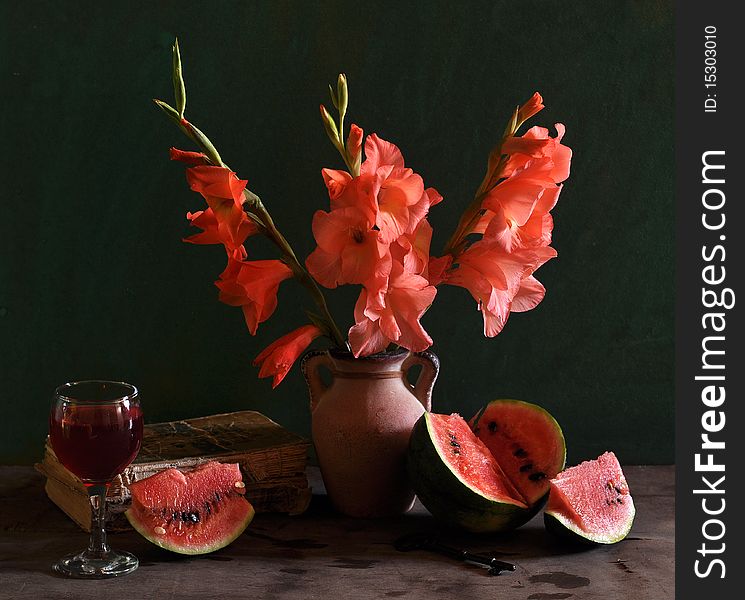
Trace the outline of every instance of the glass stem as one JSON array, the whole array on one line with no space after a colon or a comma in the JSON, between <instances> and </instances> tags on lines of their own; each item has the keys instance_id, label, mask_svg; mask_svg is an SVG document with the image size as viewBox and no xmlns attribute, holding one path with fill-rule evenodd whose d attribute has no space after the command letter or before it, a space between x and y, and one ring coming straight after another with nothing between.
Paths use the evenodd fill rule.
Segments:
<instances>
[{"instance_id":1,"label":"glass stem","mask_svg":"<svg viewBox=\"0 0 745 600\"><path fill-rule=\"evenodd\" d=\"M102 558L109 553L110 550L106 540L105 524L106 508L106 496L108 488L108 484L96 484L87 487L90 499L92 512L90 539L87 553L91 556L97 558Z\"/></svg>"}]
</instances>

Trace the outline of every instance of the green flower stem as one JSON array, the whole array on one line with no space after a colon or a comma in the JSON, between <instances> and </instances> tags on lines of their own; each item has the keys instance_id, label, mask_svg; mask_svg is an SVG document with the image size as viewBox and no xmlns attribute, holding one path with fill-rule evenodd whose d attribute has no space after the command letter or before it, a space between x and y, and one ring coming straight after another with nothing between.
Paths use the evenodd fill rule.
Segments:
<instances>
[{"instance_id":1,"label":"green flower stem","mask_svg":"<svg viewBox=\"0 0 745 600\"><path fill-rule=\"evenodd\" d=\"M329 310L323 293L318 285L298 259L290 244L277 228L271 216L257 195L247 189L244 190L245 204L258 217L265 228L265 234L279 249L283 256L284 261L293 272L295 277L310 293L315 303L321 311L323 320L327 329L325 333L340 349L347 349L347 344Z\"/></svg>"},{"instance_id":2,"label":"green flower stem","mask_svg":"<svg viewBox=\"0 0 745 600\"><path fill-rule=\"evenodd\" d=\"M316 282L298 259L288 241L279 231L269 213L258 196L249 190L244 188L244 209L251 220L256 223L261 233L268 237L278 248L286 265L292 270L294 276L309 292L321 312L320 318L314 318L313 322L326 331L322 332L340 348L347 349L347 344L329 310L323 293ZM203 132L184 118L186 106L186 90L178 42L176 39L173 48L172 78L177 109L160 100L153 100L156 104L202 151L212 165L227 168L216 148ZM343 97L342 113L346 110L346 78L340 75L338 85L339 95ZM340 151L345 154L342 142Z\"/></svg>"},{"instance_id":3,"label":"green flower stem","mask_svg":"<svg viewBox=\"0 0 745 600\"><path fill-rule=\"evenodd\" d=\"M501 172L507 160L507 156L502 153L502 148L505 142L509 137L514 136L519 126L518 119L519 106L517 107L510 118L499 144L494 147L490 153L488 160L487 170L483 180L478 189L473 200L463 213L454 232L443 249L443 255L448 254L455 256L462 252L465 243L465 239L472 231L482 214L481 203L487 195L496 185L499 181Z\"/></svg>"},{"instance_id":4,"label":"green flower stem","mask_svg":"<svg viewBox=\"0 0 745 600\"><path fill-rule=\"evenodd\" d=\"M290 244L277 228L273 220L258 195L245 188L244 193L244 206L250 218L260 226L260 231L274 243L281 252L283 260L292 271L295 278L310 292L311 296L321 312L322 320L326 330L324 333L340 348L347 349L347 344L329 310L324 295L318 285L298 259ZM159 100L154 100L157 106L175 122L179 127L202 151L213 165L225 168L229 168L222 160L218 152L207 136L191 123L180 117L178 111L171 107L166 103Z\"/></svg>"}]
</instances>

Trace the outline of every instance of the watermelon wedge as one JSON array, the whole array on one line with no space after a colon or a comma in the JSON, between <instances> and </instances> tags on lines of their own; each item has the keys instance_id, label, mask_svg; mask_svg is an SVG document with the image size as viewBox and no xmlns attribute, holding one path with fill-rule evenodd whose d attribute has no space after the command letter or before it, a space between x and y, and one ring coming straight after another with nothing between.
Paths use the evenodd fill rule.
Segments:
<instances>
[{"instance_id":1,"label":"watermelon wedge","mask_svg":"<svg viewBox=\"0 0 745 600\"><path fill-rule=\"evenodd\" d=\"M149 541L165 549L182 554L202 554L212 552L228 545L242 533L254 517L254 508L244 497L245 487L238 464L224 464L210 461L192 470L183 472L173 468L167 469L145 479L129 484L133 505L124 513L132 526Z\"/></svg>"},{"instance_id":2,"label":"watermelon wedge","mask_svg":"<svg viewBox=\"0 0 745 600\"><path fill-rule=\"evenodd\" d=\"M529 505L542 501L549 490L549 481L565 467L566 447L562 430L554 418L543 408L534 404L517 400L502 399L492 401L471 419L471 425L475 433L497 460L503 471Z\"/></svg>"},{"instance_id":3,"label":"watermelon wedge","mask_svg":"<svg viewBox=\"0 0 745 600\"><path fill-rule=\"evenodd\" d=\"M626 480L618 460L613 452L606 452L597 459L585 462L565 470L550 482L550 494L544 515L545 525L550 531L577 541L594 544L613 544L625 538L631 529L635 514L635 506Z\"/></svg>"}]
</instances>

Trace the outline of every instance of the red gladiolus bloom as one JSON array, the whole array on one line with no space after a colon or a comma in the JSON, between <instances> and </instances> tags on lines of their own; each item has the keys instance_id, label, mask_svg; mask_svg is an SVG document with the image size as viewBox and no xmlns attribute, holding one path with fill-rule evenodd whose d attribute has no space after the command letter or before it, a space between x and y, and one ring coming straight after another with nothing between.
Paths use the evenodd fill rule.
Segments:
<instances>
[{"instance_id":1,"label":"red gladiolus bloom","mask_svg":"<svg viewBox=\"0 0 745 600\"><path fill-rule=\"evenodd\" d=\"M381 243L377 233L364 213L356 207L350 206L343 208L338 208L328 213L321 211L316 212L313 219L312 228L318 247L306 260L306 268L321 285L334 289L337 285L351 283L363 283L377 276L387 277L390 267L390 258L387 245Z\"/></svg>"},{"instance_id":2,"label":"red gladiolus bloom","mask_svg":"<svg viewBox=\"0 0 745 600\"><path fill-rule=\"evenodd\" d=\"M236 177L235 173L226 168L207 166L198 166L187 169L187 180L192 190L202 194L208 205L208 209L194 213L187 213L187 217L193 225L203 228L203 232L185 239L189 243L202 244L223 243L228 254L237 259L245 258L245 250L242 245L248 237L258 232L256 224L248 218L243 209L243 191L247 182Z\"/></svg>"},{"instance_id":3,"label":"red gladiolus bloom","mask_svg":"<svg viewBox=\"0 0 745 600\"><path fill-rule=\"evenodd\" d=\"M280 260L264 260L243 262L229 259L228 265L215 284L220 290L219 299L226 304L242 308L247 326L251 334L255 335L259 323L266 321L275 311L277 304L277 294L280 283L293 276L292 270Z\"/></svg>"},{"instance_id":4,"label":"red gladiolus bloom","mask_svg":"<svg viewBox=\"0 0 745 600\"><path fill-rule=\"evenodd\" d=\"M322 173L329 192L331 211L343 208L354 208L362 214L371 227L375 222L378 209L376 197L380 187L379 178L372 175L364 175L353 178L348 172L328 169L323 169Z\"/></svg>"},{"instance_id":5,"label":"red gladiolus bloom","mask_svg":"<svg viewBox=\"0 0 745 600\"><path fill-rule=\"evenodd\" d=\"M556 257L556 251L550 247L530 249L519 249L511 253L505 251L499 244L485 239L474 244L456 259L458 267L446 272L446 283L466 288L477 302L484 319L484 336L493 337L499 334L504 326L517 296L516 310L524 311L534 307L542 300L545 290L541 284L531 277L534 271L551 258Z\"/></svg>"},{"instance_id":6,"label":"red gladiolus bloom","mask_svg":"<svg viewBox=\"0 0 745 600\"><path fill-rule=\"evenodd\" d=\"M389 343L393 342L414 352L422 351L432 345L432 340L419 321L434 299L437 290L423 277L406 271L400 263L394 261L390 277L384 290L371 290L363 288L355 307L355 324L349 331L349 342L355 357L366 356L385 350Z\"/></svg>"},{"instance_id":7,"label":"red gladiolus bloom","mask_svg":"<svg viewBox=\"0 0 745 600\"><path fill-rule=\"evenodd\" d=\"M473 230L474 233L483 233L486 238L497 241L508 253L519 248L546 246L550 244L553 221L549 213L557 202L561 187L556 185L568 178L572 151L560 142L566 130L562 124L556 124L558 134L556 138L550 138L547 129L536 127L531 129L522 137L511 137L505 143L502 150L510 156L501 174L506 178L490 191L482 203L485 212Z\"/></svg>"},{"instance_id":8,"label":"red gladiolus bloom","mask_svg":"<svg viewBox=\"0 0 745 600\"><path fill-rule=\"evenodd\" d=\"M245 214L242 210L225 212L227 220L221 222L217 220L214 212L210 207L205 210L194 213L188 212L186 216L193 226L201 228L202 232L183 239L184 242L196 244L223 244L231 257L237 260L244 260L247 255L246 250L243 244L248 237L257 233L257 227Z\"/></svg>"},{"instance_id":9,"label":"red gladiolus bloom","mask_svg":"<svg viewBox=\"0 0 745 600\"><path fill-rule=\"evenodd\" d=\"M310 344L313 340L322 335L321 329L314 325L306 325L289 333L275 341L260 353L253 362L254 367L260 365L259 378L273 377L272 387L275 388L284 378L294 363Z\"/></svg>"},{"instance_id":10,"label":"red gladiolus bloom","mask_svg":"<svg viewBox=\"0 0 745 600\"><path fill-rule=\"evenodd\" d=\"M391 246L391 252L393 259L401 263L406 271L428 278L429 251L433 232L432 227L426 219L422 219L414 232L410 234L405 234L398 238Z\"/></svg>"},{"instance_id":11,"label":"red gladiolus bloom","mask_svg":"<svg viewBox=\"0 0 745 600\"><path fill-rule=\"evenodd\" d=\"M474 229L473 233L483 233L485 238L496 241L508 252L521 248L530 248L550 245L552 239L553 219L550 213L557 201L561 190L561 186L552 186L539 193L537 200L527 214L527 218L516 216L515 212L510 212L511 204L508 195L503 205L499 200L493 202L494 197L488 202L495 210L487 210Z\"/></svg>"},{"instance_id":12,"label":"red gladiolus bloom","mask_svg":"<svg viewBox=\"0 0 745 600\"><path fill-rule=\"evenodd\" d=\"M547 175L550 180L558 184L567 179L569 175L572 153L571 149L561 143L566 131L565 126L560 123L555 124L557 134L556 138L551 138L548 129L536 126L531 128L521 137L511 137L506 140L502 148L502 152L511 156L501 173L501 177L510 177L514 171L523 167L533 159L551 159L552 167Z\"/></svg>"},{"instance_id":13,"label":"red gladiolus bloom","mask_svg":"<svg viewBox=\"0 0 745 600\"><path fill-rule=\"evenodd\" d=\"M412 233L426 213L433 198L425 191L422 178L404 165L404 159L397 146L380 138L375 134L370 134L365 141L365 151L366 159L361 167L361 175L375 175L380 183L377 195L377 211L375 223L379 230L380 240L388 245L404 233ZM435 197L439 195L433 190Z\"/></svg>"}]
</instances>

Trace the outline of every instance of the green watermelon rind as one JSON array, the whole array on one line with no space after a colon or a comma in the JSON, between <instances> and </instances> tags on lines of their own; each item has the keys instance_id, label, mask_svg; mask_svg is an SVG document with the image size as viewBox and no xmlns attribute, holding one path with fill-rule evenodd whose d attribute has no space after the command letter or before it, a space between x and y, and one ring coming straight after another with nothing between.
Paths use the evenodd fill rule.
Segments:
<instances>
[{"instance_id":1,"label":"green watermelon rind","mask_svg":"<svg viewBox=\"0 0 745 600\"><path fill-rule=\"evenodd\" d=\"M625 539L632 528L636 512L633 506L633 510L630 514L627 521L622 528L612 533L601 535L595 535L585 531L570 519L560 513L553 511L544 511L544 524L547 530L557 536L579 544L590 545L609 545L617 543Z\"/></svg>"},{"instance_id":2,"label":"green watermelon rind","mask_svg":"<svg viewBox=\"0 0 745 600\"><path fill-rule=\"evenodd\" d=\"M152 532L147 524L139 518L135 509L131 508L125 511L125 515L132 527L141 535L150 542L166 550L176 553L186 555L197 555L210 553L221 549L227 546L237 539L245 530L252 521L255 515L255 511L253 507L247 500L240 498L236 498L231 501L241 501L246 502L248 509L246 516L243 520L236 523L236 527L229 535L216 540L213 544L198 546L187 546L171 543L165 538L156 535Z\"/></svg>"},{"instance_id":3,"label":"green watermelon rind","mask_svg":"<svg viewBox=\"0 0 745 600\"><path fill-rule=\"evenodd\" d=\"M500 405L513 405L532 410L546 417L547 423L552 426L560 441L562 450L560 460L555 463L555 472L547 477L546 482L546 494L548 493L549 485L548 481L562 471L563 471L566 465L567 452L566 441L561 427L556 419L544 408L536 404L516 399L497 399L490 402L469 421L470 428L475 429L489 411L490 407ZM483 441L483 437L476 435Z\"/></svg>"},{"instance_id":4,"label":"green watermelon rind","mask_svg":"<svg viewBox=\"0 0 745 600\"><path fill-rule=\"evenodd\" d=\"M476 533L497 532L510 530L518 527L532 518L544 504L538 501L533 507L524 508L513 503L494 499L487 496L462 479L449 467L447 459L440 453L434 441L435 437L431 425L431 413L424 413L412 430L407 461L407 470L413 487L422 503L434 517L446 523L457 526Z\"/></svg>"}]
</instances>

